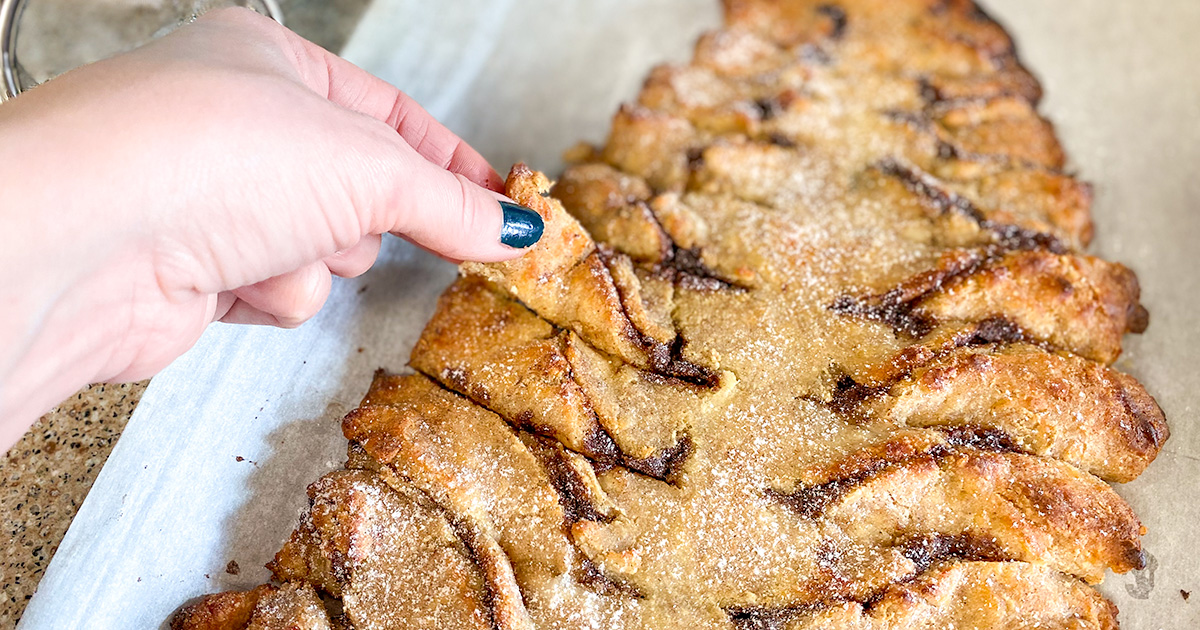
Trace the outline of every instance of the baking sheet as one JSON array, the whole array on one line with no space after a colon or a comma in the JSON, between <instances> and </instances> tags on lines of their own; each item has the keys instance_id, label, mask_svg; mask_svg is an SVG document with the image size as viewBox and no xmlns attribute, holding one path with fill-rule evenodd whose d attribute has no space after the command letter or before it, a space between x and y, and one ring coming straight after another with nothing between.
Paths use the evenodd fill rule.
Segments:
<instances>
[{"instance_id":1,"label":"baking sheet","mask_svg":"<svg viewBox=\"0 0 1200 630\"><path fill-rule=\"evenodd\" d=\"M63 541L19 627L23 630L59 628L159 628L180 604L203 593L252 586L268 579L264 564L288 535L305 503L304 486L344 461L344 443L337 420L358 402L376 366L399 370L454 268L392 239L376 268L360 279L336 283L328 306L316 319L294 331L214 325L192 351L155 378ZM1097 254L1127 263L1138 272L1152 320L1146 335L1129 337L1119 367L1139 377L1166 411L1174 435L1156 462L1138 481L1118 488L1143 518L1150 564L1146 570L1109 578L1101 589L1119 605L1125 629L1200 628L1200 568L1194 558L1200 515L1200 431L1193 424L1200 397L1200 207L1200 76L1192 65L1200 56L1200 3L1191 0L1139 2L1116 0L992 0L986 8L1013 31L1025 62L1042 78L1047 94L1043 109L1054 121L1079 173L1096 184ZM561 151L579 139L602 140L617 103L633 95L650 66L663 60L685 60L697 33L720 22L715 0L459 0L454 3L376 0L344 54L406 90L502 168L519 159L555 173ZM1180 589L1197 595L1186 602Z\"/></svg>"}]
</instances>

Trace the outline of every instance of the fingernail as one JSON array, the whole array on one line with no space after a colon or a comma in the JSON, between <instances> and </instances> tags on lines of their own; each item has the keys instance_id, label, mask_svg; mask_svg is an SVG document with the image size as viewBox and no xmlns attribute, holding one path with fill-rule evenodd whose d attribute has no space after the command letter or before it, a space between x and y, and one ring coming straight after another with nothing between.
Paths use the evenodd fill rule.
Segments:
<instances>
[{"instance_id":1,"label":"fingernail","mask_svg":"<svg viewBox=\"0 0 1200 630\"><path fill-rule=\"evenodd\" d=\"M500 242L510 247L521 249L534 245L541 238L544 228L544 221L538 213L528 208L516 204L505 202L500 202L503 212L503 224L500 234Z\"/></svg>"}]
</instances>

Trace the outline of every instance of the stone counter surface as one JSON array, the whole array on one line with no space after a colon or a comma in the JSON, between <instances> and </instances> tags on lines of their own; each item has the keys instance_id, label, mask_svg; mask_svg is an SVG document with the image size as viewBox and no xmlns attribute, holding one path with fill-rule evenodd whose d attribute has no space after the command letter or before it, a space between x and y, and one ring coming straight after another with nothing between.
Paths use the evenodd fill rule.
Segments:
<instances>
[{"instance_id":1,"label":"stone counter surface","mask_svg":"<svg viewBox=\"0 0 1200 630\"><path fill-rule=\"evenodd\" d=\"M41 418L28 434L9 451L0 467L3 483L0 489L0 520L6 541L0 561L0 576L4 585L4 597L0 604L0 628L14 628L61 539L125 426L148 382L119 385L95 385L84 389Z\"/></svg>"},{"instance_id":2,"label":"stone counter surface","mask_svg":"<svg viewBox=\"0 0 1200 630\"><path fill-rule=\"evenodd\" d=\"M0 462L0 534L6 539L0 561L0 582L3 586L3 597L0 601L0 630L15 627L54 553L137 404L148 382L118 385L94 385L83 389L40 419ZM279 0L286 24L298 33L330 50L340 50L370 0ZM67 7L77 0L28 0L32 2L53 2ZM48 45L69 45L61 40Z\"/></svg>"}]
</instances>

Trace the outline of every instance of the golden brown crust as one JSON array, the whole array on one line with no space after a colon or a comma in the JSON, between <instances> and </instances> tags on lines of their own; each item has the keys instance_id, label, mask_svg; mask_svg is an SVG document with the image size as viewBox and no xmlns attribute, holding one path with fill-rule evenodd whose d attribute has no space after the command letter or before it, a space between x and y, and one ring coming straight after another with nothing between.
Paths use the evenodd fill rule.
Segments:
<instances>
[{"instance_id":1,"label":"golden brown crust","mask_svg":"<svg viewBox=\"0 0 1200 630\"><path fill-rule=\"evenodd\" d=\"M899 58L875 43L852 49L849 29L873 23L862 2L839 12L821 9L803 31L781 32L777 11L815 11L813 4L793 2L737 9L773 12L763 40L735 29L700 43L695 66L656 68L637 102L617 114L607 146L567 172L552 192L581 223L566 220L545 179L518 165L508 179L508 195L542 212L553 234L523 263L466 266L468 276L451 287L413 354L413 366L495 412L520 434L504 450L526 467L524 487L557 498L569 533L560 561L598 573L612 602L633 593L644 602L704 602L724 608L813 606L836 598L864 600L936 562L977 558L1027 561L1097 581L1107 568L1122 571L1141 565L1140 525L1129 507L1103 483L1056 456L1119 479L1135 477L1160 448L1164 426L1137 385L1095 362L1115 359L1122 333L1142 327L1136 284L1126 269L1072 252L1090 236L1086 187L1056 172L1063 158L1052 130L1032 109L1028 76L979 54L1004 56L1011 46L1002 32L965 14L961 2L941 18L916 17L917 31L948 20L959 36L917 56L932 78L915 81L899 74ZM984 410L985 397L953 419L933 391L915 386L943 373L951 396L1002 384L962 363L967 355L986 358L1033 404L1062 410L1058 415ZM476 484L461 456L437 455L407 428L404 440L377 420L372 431L346 433L406 479L429 479L431 496L443 491L410 462L447 460L463 474L448 487ZM670 450L684 430L690 444L668 476L597 447L597 435L634 456ZM728 371L733 390L717 394L712 377L678 384L654 345L671 348L673 364ZM845 68L845 76L780 52L803 38L833 40L823 47ZM868 98L871 109L818 124L833 109L807 85L825 87L842 99ZM1054 395L1107 395L1105 409L1075 408L1092 422L1082 426ZM528 600L543 597L536 570L514 559L513 574ZM502 537L509 552L541 548L559 536L544 530L535 543ZM462 505L451 511L502 524L505 511ZM416 405L411 412L431 428L447 403ZM710 414L675 396L688 387L697 400L721 400ZM1108 439L1083 450L1081 431L1108 430ZM1040 368L1065 382L1055 391L1032 379ZM469 431L457 425L430 431L470 442ZM615 421L623 404L636 410L632 421ZM1011 202L1022 188L1039 190L1020 205ZM880 142L856 146L863 133L880 135ZM692 575L714 575L698 590ZM992 82L971 79L991 67ZM1055 355L1031 342L1075 353ZM536 625L545 611L529 609Z\"/></svg>"},{"instance_id":2,"label":"golden brown crust","mask_svg":"<svg viewBox=\"0 0 1200 630\"><path fill-rule=\"evenodd\" d=\"M1102 363L1111 363L1119 356L1122 338L1126 332L1143 332L1147 322L1146 310L1138 303L1139 289L1136 277L1125 266L1088 256L1060 255L1039 251L1011 252L971 274L958 275L941 284L938 290L919 300L913 311L940 321L980 321L992 317L1001 317L1013 323L1031 338Z\"/></svg>"},{"instance_id":3,"label":"golden brown crust","mask_svg":"<svg viewBox=\"0 0 1200 630\"><path fill-rule=\"evenodd\" d=\"M596 471L588 461L527 436L516 440L500 419L418 377L377 378L365 406L347 417L347 437L363 445L366 454L391 472L383 478L415 484L454 513L476 522L479 531L491 531L512 562L513 577L527 598L547 586L537 578L547 572L576 576L587 567L601 567L601 576L651 602L696 596L691 577L717 558L736 563L737 540L710 539L706 528L680 526L704 514L732 509L748 522L774 522L793 533L768 551L758 527L743 531L731 521L725 534L751 537L742 543L760 551L760 561L794 579L760 583L752 600L714 583L707 587L726 610L754 604L793 607L840 597L867 599L875 591L923 570L930 562L955 557L1026 560L1096 580L1106 566L1123 571L1140 564L1140 526L1129 509L1104 483L1054 460L956 445L935 433L917 433L874 449L875 457L860 451L822 475L763 504L745 504L715 497L691 506L686 495L661 482L642 481L617 469ZM530 523L511 511L517 505L547 518ZM678 544L669 550L655 550L665 533ZM529 611L536 625L545 611ZM552 589L565 596L562 583Z\"/></svg>"},{"instance_id":4,"label":"golden brown crust","mask_svg":"<svg viewBox=\"0 0 1200 630\"><path fill-rule=\"evenodd\" d=\"M1152 461L1170 433L1160 408L1135 379L1077 356L1049 352L1028 344L1015 344L1004 348L974 347L960 348L923 366L889 388L886 394L868 402L872 414L888 417L908 426L942 427L951 430L984 430L1011 443L1013 447L1027 452L1062 459L1109 481L1127 482L1137 477Z\"/></svg>"},{"instance_id":5,"label":"golden brown crust","mask_svg":"<svg viewBox=\"0 0 1200 630\"><path fill-rule=\"evenodd\" d=\"M353 470L330 473L309 487L311 505L299 528L269 567L279 581L300 580L317 585L341 599L349 622L358 628L392 627L493 629L494 613L484 571L474 560L471 552L441 511L409 486L397 491L369 472ZM438 576L434 583L427 582L432 574Z\"/></svg>"},{"instance_id":6,"label":"golden brown crust","mask_svg":"<svg viewBox=\"0 0 1200 630\"><path fill-rule=\"evenodd\" d=\"M278 590L273 585L261 585L249 591L230 591L204 596L199 601L181 608L172 618L170 623L172 630L244 630L248 625L256 607L262 598Z\"/></svg>"},{"instance_id":7,"label":"golden brown crust","mask_svg":"<svg viewBox=\"0 0 1200 630\"><path fill-rule=\"evenodd\" d=\"M828 482L819 490L835 486L839 495L819 515L841 526L856 540L905 541L937 537L963 539L985 544L986 555L996 559L1010 559L1043 564L1098 584L1107 567L1121 573L1144 565L1140 545L1141 526L1131 509L1109 487L1093 477L1055 460L1010 453L981 451L970 447L933 450L883 465L882 471L848 483L840 479ZM788 498L820 503L821 493L806 487Z\"/></svg>"},{"instance_id":8,"label":"golden brown crust","mask_svg":"<svg viewBox=\"0 0 1200 630\"><path fill-rule=\"evenodd\" d=\"M327 611L312 586L306 582L286 582L282 586L262 585L246 592L232 591L205 596L198 602L182 609L171 619L171 630L330 630L332 626Z\"/></svg>"},{"instance_id":9,"label":"golden brown crust","mask_svg":"<svg viewBox=\"0 0 1200 630\"><path fill-rule=\"evenodd\" d=\"M463 272L486 278L512 297L521 301L552 323L573 330L604 350L634 364L648 365L647 352L638 339L638 333L622 308L619 292L595 243L574 218L564 212L560 202L542 195L550 189L550 182L542 173L534 173L521 164L509 176L507 192L514 200L535 210L541 215L546 225L543 240L548 246L535 248L523 257L507 262L488 265L464 263Z\"/></svg>"},{"instance_id":10,"label":"golden brown crust","mask_svg":"<svg viewBox=\"0 0 1200 630\"><path fill-rule=\"evenodd\" d=\"M922 338L941 326L962 327L987 321L1002 321L1013 328L1009 342L1018 338L1044 343L1102 363L1112 363L1120 353L1121 339L1128 332L1141 332L1147 325L1147 311L1138 303L1139 289L1135 275L1122 265L1091 257L1036 250L1008 251L994 246L945 251L934 265L881 292L865 296L842 295L831 306L836 312L885 322L907 336Z\"/></svg>"},{"instance_id":11,"label":"golden brown crust","mask_svg":"<svg viewBox=\"0 0 1200 630\"><path fill-rule=\"evenodd\" d=\"M1005 630L1016 627L1033 627L1051 630L1117 630L1116 608L1097 593L1078 581L1041 567L1019 563L968 562L937 565L914 580L891 587L870 603L847 602L819 610L777 614L779 630L805 630L823 628L842 628L846 630L908 630L967 627L979 630Z\"/></svg>"},{"instance_id":12,"label":"golden brown crust","mask_svg":"<svg viewBox=\"0 0 1200 630\"><path fill-rule=\"evenodd\" d=\"M525 164L517 164L509 175L505 190L511 198L539 212L548 226L540 245L524 256L509 262L491 264L463 263L463 273L483 278L555 326L573 331L595 348L631 365L664 375L713 386L720 378L716 365L702 364L680 356L681 342L670 320L670 306L641 299L642 280L637 278L629 259L598 246L557 199L548 196L551 184L544 174L532 172ZM682 276L682 272L672 270L671 276ZM702 275L708 271L688 269ZM721 282L704 276L698 282L710 280Z\"/></svg>"},{"instance_id":13,"label":"golden brown crust","mask_svg":"<svg viewBox=\"0 0 1200 630\"><path fill-rule=\"evenodd\" d=\"M1100 364L1116 358L1122 334L1145 327L1135 279L1124 267L1074 253L1090 236L1088 188L1057 172L1064 159L1052 129L1035 111L1036 84L1012 62L1009 38L965 3L930 6L862 1L836 9L798 2L729 2L732 29L702 40L693 66L662 66L653 72L635 105L621 108L606 146L569 170L552 192L601 244L567 248L551 238L520 266L475 266L448 292L413 355L413 366L497 413L521 434L510 446L543 464L526 482L558 496L569 531L568 565L586 559L610 583L608 598L634 592L646 602L711 602L731 613L747 606L785 608L867 597L940 561L977 558L1027 561L1097 581L1108 567L1121 572L1141 565L1140 525L1128 505L1074 463L1119 480L1135 477L1160 449L1166 427L1139 385ZM735 385L712 414L691 410L651 347L672 347L672 362L728 372ZM683 429L691 444L676 474L641 476L630 460L607 456L589 436L605 435L629 453L662 452ZM519 165L508 179L509 196L538 209L552 227L563 223L561 206L544 196L548 182ZM877 26L902 14L934 46L923 51ZM1006 387L1022 392L1024 402L1006 409L982 395ZM614 422L610 406L642 399L635 422ZM1055 403L1077 395L1102 397L1104 408ZM699 400L716 397L712 378L691 380ZM514 575L528 597L528 568L514 562ZM1105 431L1105 439L1083 446L1087 431ZM645 381L637 395L614 384ZM821 54L787 54L814 43ZM926 76L913 80L907 54ZM698 588L691 575L715 576Z\"/></svg>"},{"instance_id":14,"label":"golden brown crust","mask_svg":"<svg viewBox=\"0 0 1200 630\"><path fill-rule=\"evenodd\" d=\"M509 423L557 439L571 449L603 462L620 463L660 478L670 477L674 471L662 458L679 449L692 424L718 411L735 386L733 375L723 374L714 388L670 378L615 361L587 345L577 334L554 328L515 301L499 296L482 280L469 276L460 279L442 296L439 307L413 353L412 366L504 417Z\"/></svg>"},{"instance_id":15,"label":"golden brown crust","mask_svg":"<svg viewBox=\"0 0 1200 630\"><path fill-rule=\"evenodd\" d=\"M476 556L503 565L504 580L510 581L515 595L507 601L508 619L527 620L498 627L572 627L582 619L608 620L614 628L664 627L674 618L692 628L725 627L724 613L710 604L652 597L635 589L582 553L587 526L573 527L584 522L617 524L628 520L615 513L589 463L528 434L517 435L496 415L420 376L394 377L379 374L364 405L344 419L345 436L362 447L364 457L388 485L415 487L463 522L461 528L471 532ZM620 553L599 561L618 563ZM428 589L412 584L424 596Z\"/></svg>"},{"instance_id":16,"label":"golden brown crust","mask_svg":"<svg viewBox=\"0 0 1200 630\"><path fill-rule=\"evenodd\" d=\"M569 169L552 189L552 195L574 210L573 215L590 234L599 241L611 243L620 251L640 262L658 262L669 256L672 244L646 203L653 193L643 179L624 175L604 164L587 163Z\"/></svg>"},{"instance_id":17,"label":"golden brown crust","mask_svg":"<svg viewBox=\"0 0 1200 630\"><path fill-rule=\"evenodd\" d=\"M276 591L262 598L257 605L247 630L331 630L331 622L323 604L312 586L306 582L289 582L284 584Z\"/></svg>"}]
</instances>

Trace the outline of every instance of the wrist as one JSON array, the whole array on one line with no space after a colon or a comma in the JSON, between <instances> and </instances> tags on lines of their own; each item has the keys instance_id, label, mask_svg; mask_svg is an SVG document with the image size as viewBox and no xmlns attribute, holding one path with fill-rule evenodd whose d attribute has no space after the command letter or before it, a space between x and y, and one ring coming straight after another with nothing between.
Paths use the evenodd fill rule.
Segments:
<instances>
[{"instance_id":1,"label":"wrist","mask_svg":"<svg viewBox=\"0 0 1200 630\"><path fill-rule=\"evenodd\" d=\"M0 444L7 450L43 412L81 387L100 378L113 350L123 316L112 298L103 293L114 288L113 275L124 265L113 253L131 250L107 229L88 231L79 217L89 215L79 199L65 199L63 193L79 185L71 177L69 164L44 164L44 156L65 155L58 150L37 151L44 143L38 128L48 116L30 115L31 107L17 108L24 97L0 107L0 211L0 261L6 277L0 285Z\"/></svg>"}]
</instances>

